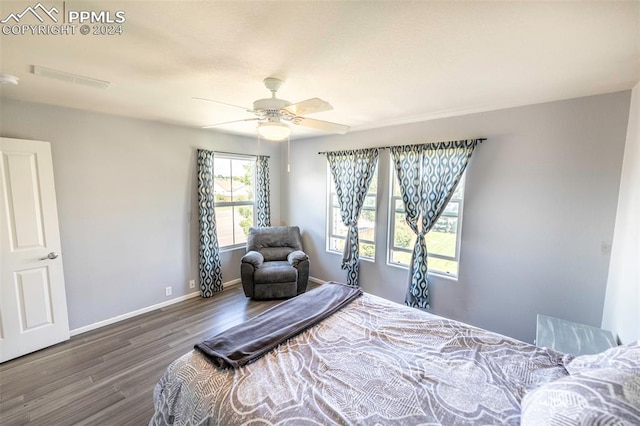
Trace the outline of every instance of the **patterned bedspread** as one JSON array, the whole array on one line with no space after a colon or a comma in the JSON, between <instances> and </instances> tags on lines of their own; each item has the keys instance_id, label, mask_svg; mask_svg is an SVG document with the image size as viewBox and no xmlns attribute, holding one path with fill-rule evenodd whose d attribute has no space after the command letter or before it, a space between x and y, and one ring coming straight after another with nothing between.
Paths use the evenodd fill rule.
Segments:
<instances>
[{"instance_id":1,"label":"patterned bedspread","mask_svg":"<svg viewBox=\"0 0 640 426\"><path fill-rule=\"evenodd\" d=\"M172 362L154 390L155 412L150 424L224 424L324 425L331 424L445 424L519 424L521 400L527 390L567 375L560 353L540 348L487 331L400 305L365 293L342 310L276 348L260 359L240 369L218 369L196 350Z\"/></svg>"}]
</instances>

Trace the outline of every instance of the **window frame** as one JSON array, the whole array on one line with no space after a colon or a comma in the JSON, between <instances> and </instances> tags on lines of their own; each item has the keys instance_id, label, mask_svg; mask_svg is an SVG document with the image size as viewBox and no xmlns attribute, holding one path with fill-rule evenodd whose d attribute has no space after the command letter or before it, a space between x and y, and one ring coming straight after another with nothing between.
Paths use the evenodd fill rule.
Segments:
<instances>
[{"instance_id":1,"label":"window frame","mask_svg":"<svg viewBox=\"0 0 640 426\"><path fill-rule=\"evenodd\" d=\"M335 233L333 227L333 208L336 208L339 216L341 217L339 204L333 204L334 197L337 202L337 194L335 188L329 163L327 161L327 179L326 183L328 190L326 203L327 207L326 216L327 214L326 233L326 251L330 253L341 254L344 252L331 248L331 240L334 239L344 240L346 244L346 236L342 236ZM373 257L367 256L360 253L359 258L363 260L375 262L376 250L376 239L378 220L378 194L379 182L376 182L376 190L374 193L368 192L364 198L373 197L375 201L375 207L366 206L366 202L363 204L359 221L362 216L362 212L366 210L374 212L374 236L373 240L365 239L359 237L359 241L360 245L365 244L369 244L373 246ZM374 176L371 183L372 185L374 179L379 180L379 157L376 161L376 167Z\"/></svg>"},{"instance_id":2,"label":"window frame","mask_svg":"<svg viewBox=\"0 0 640 426\"><path fill-rule=\"evenodd\" d=\"M220 207L231 207L233 212L235 211L234 207L252 206L252 226L255 226L256 222L256 166L257 156L253 155L226 153L220 153L214 152L214 165L216 159L230 160L230 177L233 177L233 160L251 161L253 169L252 176L253 199L244 201L215 201L215 190L214 193L214 209L218 209ZM231 245L219 246L219 251L224 252L246 247L246 241L244 242L236 243ZM235 227L232 227L233 239L234 243L236 240L236 232ZM215 185L215 167L214 169L213 181ZM233 191L230 196L233 200ZM216 228L219 224L216 219Z\"/></svg>"},{"instance_id":3,"label":"window frame","mask_svg":"<svg viewBox=\"0 0 640 426\"><path fill-rule=\"evenodd\" d=\"M394 195L394 190L398 184L395 169L392 158L390 158L389 183L389 218L387 250L387 265L406 269L410 268L408 264L392 261L394 251L412 254L414 250L395 246L395 237L396 213L402 213L404 216L404 206L400 212L396 208L396 200L398 200L403 207L402 195ZM466 190L466 185L464 185L461 194L460 198L451 198L447 203L445 210L452 202L458 204L458 211L457 215L448 214L442 213L441 217L457 217L455 256L450 256L434 253L428 253L428 258L432 258L452 261L456 262L458 266L456 274L450 272L429 268L427 273L457 280L459 276L461 239L463 218L464 194ZM466 175L466 170L465 170L458 184L465 183Z\"/></svg>"}]
</instances>

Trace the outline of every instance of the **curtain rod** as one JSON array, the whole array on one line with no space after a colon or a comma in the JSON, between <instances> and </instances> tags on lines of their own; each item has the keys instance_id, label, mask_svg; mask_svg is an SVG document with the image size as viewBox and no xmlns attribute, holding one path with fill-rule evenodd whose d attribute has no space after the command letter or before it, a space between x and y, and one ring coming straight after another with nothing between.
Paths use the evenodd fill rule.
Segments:
<instances>
[{"instance_id":1,"label":"curtain rod","mask_svg":"<svg viewBox=\"0 0 640 426\"><path fill-rule=\"evenodd\" d=\"M394 145L392 146L368 147L362 148L356 148L356 150L359 149L371 149L375 148L380 149L390 149L399 146L404 146L402 145ZM487 140L487 138L480 138L472 139L474 138L466 140L476 140L481 143ZM443 141L438 142L431 142L412 144L408 144L411 145L420 145L432 143L442 143ZM320 151L322 152L318 152L318 154L326 154L330 152L334 152L334 151ZM456 142L454 141L445 141L443 142ZM337 150L335 152L340 151L345 151L343 150ZM465 139L461 139L459 140L463 140Z\"/></svg>"},{"instance_id":2,"label":"curtain rod","mask_svg":"<svg viewBox=\"0 0 640 426\"><path fill-rule=\"evenodd\" d=\"M269 155L257 154L243 154L228 152L221 151L217 151L213 150L214 154L223 154L232 156L245 157L254 157L261 156L269 158L271 157Z\"/></svg>"}]
</instances>

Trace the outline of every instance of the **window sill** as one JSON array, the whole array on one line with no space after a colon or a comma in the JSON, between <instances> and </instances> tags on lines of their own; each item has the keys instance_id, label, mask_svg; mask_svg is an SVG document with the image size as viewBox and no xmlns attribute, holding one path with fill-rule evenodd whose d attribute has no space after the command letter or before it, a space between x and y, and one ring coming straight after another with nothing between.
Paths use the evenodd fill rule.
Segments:
<instances>
[{"instance_id":1,"label":"window sill","mask_svg":"<svg viewBox=\"0 0 640 426\"><path fill-rule=\"evenodd\" d=\"M457 275L453 275L440 272L432 271L434 272L428 272L428 275L432 275L432 276L456 282L458 281L458 277Z\"/></svg>"},{"instance_id":2,"label":"window sill","mask_svg":"<svg viewBox=\"0 0 640 426\"><path fill-rule=\"evenodd\" d=\"M430 270L428 272L428 276L429 278L433 277L442 278L448 280L457 282L458 281L458 277L457 275L453 275L442 272ZM402 269L406 271L410 270L409 269L408 266L387 262L387 265L393 267L393 268Z\"/></svg>"},{"instance_id":3,"label":"window sill","mask_svg":"<svg viewBox=\"0 0 640 426\"><path fill-rule=\"evenodd\" d=\"M240 246L232 246L221 248L219 249L220 253L230 252L238 250L246 250L246 244L244 244Z\"/></svg>"},{"instance_id":4,"label":"window sill","mask_svg":"<svg viewBox=\"0 0 640 426\"><path fill-rule=\"evenodd\" d=\"M372 263L375 263L375 258L364 257L360 257L360 260ZM333 250L327 249L326 250L327 254L328 253L337 255L342 256L342 252L338 252Z\"/></svg>"}]
</instances>

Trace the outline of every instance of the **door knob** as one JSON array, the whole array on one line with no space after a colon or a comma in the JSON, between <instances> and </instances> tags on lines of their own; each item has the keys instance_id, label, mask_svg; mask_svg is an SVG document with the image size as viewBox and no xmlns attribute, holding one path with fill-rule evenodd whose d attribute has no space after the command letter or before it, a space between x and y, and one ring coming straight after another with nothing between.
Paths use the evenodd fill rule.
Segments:
<instances>
[{"instance_id":1,"label":"door knob","mask_svg":"<svg viewBox=\"0 0 640 426\"><path fill-rule=\"evenodd\" d=\"M59 255L58 254L54 252L50 252L46 257L38 259L41 260L52 260L58 258Z\"/></svg>"}]
</instances>

